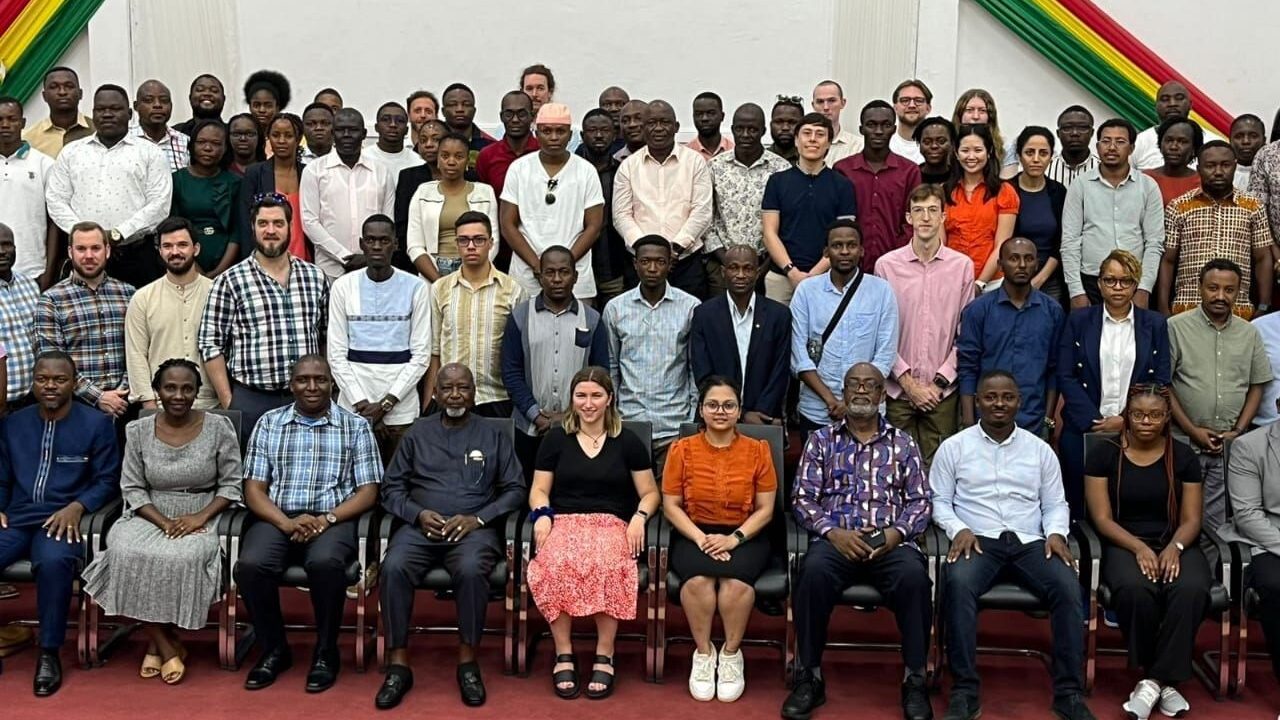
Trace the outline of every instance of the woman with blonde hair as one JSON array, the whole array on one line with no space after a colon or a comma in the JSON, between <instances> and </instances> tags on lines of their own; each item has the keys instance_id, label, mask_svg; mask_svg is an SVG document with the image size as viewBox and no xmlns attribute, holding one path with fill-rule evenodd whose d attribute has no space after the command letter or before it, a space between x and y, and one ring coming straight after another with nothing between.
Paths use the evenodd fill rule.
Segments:
<instances>
[{"instance_id":1,"label":"woman with blonde hair","mask_svg":"<svg viewBox=\"0 0 1280 720\"><path fill-rule=\"evenodd\" d=\"M575 373L570 386L571 408L561 427L550 430L540 447L529 497L536 555L529 568L529 586L537 606L549 623L555 644L554 689L559 697L570 700L581 693L571 635L573 617L594 617L598 637L592 671L585 693L591 699L607 698L614 689L613 654L618 622L635 618L638 581L637 558L644 548L646 523L658 507L660 498L648 449L641 439L623 427L612 382L606 369L592 365Z\"/></svg>"},{"instance_id":2,"label":"woman with blonde hair","mask_svg":"<svg viewBox=\"0 0 1280 720\"><path fill-rule=\"evenodd\" d=\"M993 96L986 89L974 88L968 90L959 97L953 110L952 123L957 129L962 125L987 125L998 153L997 157L1000 162L1000 175L1004 180L1013 177L1018 171L1018 155L1013 142L1006 143L998 125L998 113Z\"/></svg>"}]
</instances>

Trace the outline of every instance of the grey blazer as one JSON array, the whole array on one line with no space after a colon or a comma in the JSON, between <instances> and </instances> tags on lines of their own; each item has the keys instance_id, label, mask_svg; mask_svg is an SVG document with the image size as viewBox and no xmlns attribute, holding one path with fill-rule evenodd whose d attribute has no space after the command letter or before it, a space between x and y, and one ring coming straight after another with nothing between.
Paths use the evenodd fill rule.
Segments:
<instances>
[{"instance_id":1,"label":"grey blazer","mask_svg":"<svg viewBox=\"0 0 1280 720\"><path fill-rule=\"evenodd\" d=\"M1274 423L1239 437L1231 444L1226 478L1233 515L1232 521L1222 526L1220 533L1225 540L1246 542L1258 550L1280 555L1280 423Z\"/></svg>"}]
</instances>

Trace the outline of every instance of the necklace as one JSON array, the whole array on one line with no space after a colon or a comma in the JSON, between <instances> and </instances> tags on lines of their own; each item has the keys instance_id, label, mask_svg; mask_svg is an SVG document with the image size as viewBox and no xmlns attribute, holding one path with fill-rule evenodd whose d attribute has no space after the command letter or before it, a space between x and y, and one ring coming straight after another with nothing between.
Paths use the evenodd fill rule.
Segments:
<instances>
[{"instance_id":1,"label":"necklace","mask_svg":"<svg viewBox=\"0 0 1280 720\"><path fill-rule=\"evenodd\" d=\"M593 436L583 431L582 434L592 441L592 449L597 449L599 448L603 438L607 435L607 431L603 431L597 436Z\"/></svg>"}]
</instances>

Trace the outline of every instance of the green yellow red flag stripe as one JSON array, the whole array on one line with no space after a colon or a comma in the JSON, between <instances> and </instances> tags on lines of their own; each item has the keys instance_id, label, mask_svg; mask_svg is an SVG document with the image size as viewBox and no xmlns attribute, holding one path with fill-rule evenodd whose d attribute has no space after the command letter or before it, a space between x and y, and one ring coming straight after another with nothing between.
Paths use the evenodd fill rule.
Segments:
<instances>
[{"instance_id":1,"label":"green yellow red flag stripe","mask_svg":"<svg viewBox=\"0 0 1280 720\"><path fill-rule=\"evenodd\" d=\"M0 0L0 60L4 73L0 83L0 94L12 96L24 101L39 89L44 73L55 65L85 27L103 0Z\"/></svg>"}]
</instances>

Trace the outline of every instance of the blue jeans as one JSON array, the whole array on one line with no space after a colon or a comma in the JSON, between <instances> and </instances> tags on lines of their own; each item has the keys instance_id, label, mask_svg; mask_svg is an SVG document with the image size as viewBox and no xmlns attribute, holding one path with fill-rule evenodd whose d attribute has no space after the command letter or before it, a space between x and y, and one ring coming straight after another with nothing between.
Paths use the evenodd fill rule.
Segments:
<instances>
[{"instance_id":1,"label":"blue jeans","mask_svg":"<svg viewBox=\"0 0 1280 720\"><path fill-rule=\"evenodd\" d=\"M973 552L968 560L962 556L944 567L942 609L946 627L947 654L953 678L953 691L977 700L981 682L976 668L978 598L999 581L1006 578L1033 593L1049 605L1053 641L1051 670L1055 698L1082 692L1081 673L1084 653L1083 610L1080 600L1080 584L1076 572L1056 557L1045 559L1045 541L1039 540L1023 544L1011 531L998 538L977 538L983 554Z\"/></svg>"}]
</instances>

